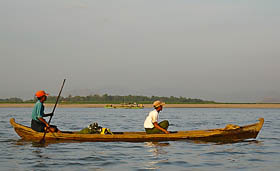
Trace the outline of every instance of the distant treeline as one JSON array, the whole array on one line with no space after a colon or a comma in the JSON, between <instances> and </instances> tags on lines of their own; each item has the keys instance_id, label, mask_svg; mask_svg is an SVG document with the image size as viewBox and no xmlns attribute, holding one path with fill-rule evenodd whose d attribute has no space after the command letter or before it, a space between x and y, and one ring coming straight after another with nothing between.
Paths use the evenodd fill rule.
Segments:
<instances>
[{"instance_id":1,"label":"distant treeline","mask_svg":"<svg viewBox=\"0 0 280 171\"><path fill-rule=\"evenodd\" d=\"M13 97L13 98L0 99L0 103L23 103L24 101L20 98Z\"/></svg>"},{"instance_id":2,"label":"distant treeline","mask_svg":"<svg viewBox=\"0 0 280 171\"><path fill-rule=\"evenodd\" d=\"M160 100L170 104L176 104L195 103L216 103L213 101L207 101L200 99L196 99L181 97L176 97L172 96L168 97L154 96L149 97L147 96L142 96L130 95L126 96L114 95L110 95L106 94L102 95L99 95L95 94L97 95L81 96L73 96L69 95L68 97L60 97L60 103L71 104L80 104L78 103L85 104L108 104L108 103L112 104L129 103L148 104L152 103L156 100ZM0 99L0 103L32 103L36 101L36 99L35 98L30 100L23 100L20 98L13 97L15 98ZM46 102L47 103L54 103L56 100L56 96L49 96Z\"/></svg>"}]
</instances>

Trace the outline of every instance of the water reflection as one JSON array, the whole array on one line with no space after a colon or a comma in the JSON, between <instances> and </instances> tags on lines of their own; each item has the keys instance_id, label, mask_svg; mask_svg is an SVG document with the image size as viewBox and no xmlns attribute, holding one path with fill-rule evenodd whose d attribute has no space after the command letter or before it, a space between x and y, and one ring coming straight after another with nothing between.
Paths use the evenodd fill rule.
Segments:
<instances>
[{"instance_id":1,"label":"water reflection","mask_svg":"<svg viewBox=\"0 0 280 171\"><path fill-rule=\"evenodd\" d=\"M52 144L65 143L84 143L80 141L70 140L48 140L43 143L38 142L34 141L29 141L22 139L18 139L20 140L16 140L14 144L17 145L22 146L26 145L30 145L31 143L32 147L43 147L43 148L48 146Z\"/></svg>"},{"instance_id":2,"label":"water reflection","mask_svg":"<svg viewBox=\"0 0 280 171\"><path fill-rule=\"evenodd\" d=\"M34 154L36 158L40 159L38 158L44 158L44 155L43 157L42 152L40 148L36 148L36 150L32 151L32 154Z\"/></svg>"},{"instance_id":3,"label":"water reflection","mask_svg":"<svg viewBox=\"0 0 280 171\"><path fill-rule=\"evenodd\" d=\"M211 141L195 140L182 140L190 143L199 144L208 144L219 145L232 144L241 143L256 144L261 145L262 143L263 142L256 140L252 139L250 140L249 138L248 140L244 140L228 141Z\"/></svg>"},{"instance_id":4,"label":"water reflection","mask_svg":"<svg viewBox=\"0 0 280 171\"><path fill-rule=\"evenodd\" d=\"M37 167L41 168L44 167L48 167L46 164L46 160L51 158L47 157L49 156L44 155L44 153L43 153L41 148L36 148L33 152L32 150L32 154L34 155L35 160L34 162L34 166L32 167Z\"/></svg>"},{"instance_id":5,"label":"water reflection","mask_svg":"<svg viewBox=\"0 0 280 171\"><path fill-rule=\"evenodd\" d=\"M148 151L149 152L151 153L153 157L157 157L155 159L146 163L146 169L160 169L160 166L156 166L160 163L166 162L169 160L167 159L160 159L161 157L166 156L167 156L168 152L164 150L165 147L170 146L170 143L156 142L145 142L145 146L149 148Z\"/></svg>"},{"instance_id":6,"label":"water reflection","mask_svg":"<svg viewBox=\"0 0 280 171\"><path fill-rule=\"evenodd\" d=\"M240 140L242 141L228 142L219 142L215 143L215 145L219 145L232 144L241 143L254 144L260 146L262 145L262 142L257 140Z\"/></svg>"},{"instance_id":7,"label":"water reflection","mask_svg":"<svg viewBox=\"0 0 280 171\"><path fill-rule=\"evenodd\" d=\"M12 144L20 146L30 145L31 142L30 141L26 141L22 139L17 139L19 140L14 140L12 143Z\"/></svg>"},{"instance_id":8,"label":"water reflection","mask_svg":"<svg viewBox=\"0 0 280 171\"><path fill-rule=\"evenodd\" d=\"M50 144L48 143L44 142L46 143L32 142L32 147L36 147L43 148L48 146Z\"/></svg>"},{"instance_id":9,"label":"water reflection","mask_svg":"<svg viewBox=\"0 0 280 171\"><path fill-rule=\"evenodd\" d=\"M156 149L162 149L162 147L169 146L170 146L170 143L166 142L145 142L145 146L148 147L152 147Z\"/></svg>"},{"instance_id":10,"label":"water reflection","mask_svg":"<svg viewBox=\"0 0 280 171\"><path fill-rule=\"evenodd\" d=\"M46 147L50 144L51 144L53 143L44 142L46 143L41 143L37 142L27 141L23 139L18 139L20 140L16 140L14 143L15 145L22 146L30 145L31 143L32 147Z\"/></svg>"}]
</instances>

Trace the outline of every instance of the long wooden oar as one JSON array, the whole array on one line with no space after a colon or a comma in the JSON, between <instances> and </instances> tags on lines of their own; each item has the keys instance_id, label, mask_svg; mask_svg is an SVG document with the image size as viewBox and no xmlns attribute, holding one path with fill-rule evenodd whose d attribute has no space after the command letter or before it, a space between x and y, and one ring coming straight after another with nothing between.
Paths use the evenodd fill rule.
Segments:
<instances>
[{"instance_id":1,"label":"long wooden oar","mask_svg":"<svg viewBox=\"0 0 280 171\"><path fill-rule=\"evenodd\" d=\"M56 102L53 109L52 113L53 115L52 114L50 118L48 122L49 125L54 114L54 112L56 108L58 102L63 88L64 86L64 84L66 80L65 78L63 81L63 83L61 87L60 91L57 97ZM45 141L45 137L47 130L47 128L44 133L43 137L40 141L39 143L44 143Z\"/></svg>"}]
</instances>

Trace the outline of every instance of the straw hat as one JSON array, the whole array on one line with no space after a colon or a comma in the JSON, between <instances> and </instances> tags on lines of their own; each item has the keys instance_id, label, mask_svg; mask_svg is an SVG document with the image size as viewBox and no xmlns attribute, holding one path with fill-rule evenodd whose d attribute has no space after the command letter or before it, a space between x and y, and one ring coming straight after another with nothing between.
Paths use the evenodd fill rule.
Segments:
<instances>
[{"instance_id":1,"label":"straw hat","mask_svg":"<svg viewBox=\"0 0 280 171\"><path fill-rule=\"evenodd\" d=\"M156 109L157 107L165 105L165 103L158 100L154 102L153 105Z\"/></svg>"}]
</instances>

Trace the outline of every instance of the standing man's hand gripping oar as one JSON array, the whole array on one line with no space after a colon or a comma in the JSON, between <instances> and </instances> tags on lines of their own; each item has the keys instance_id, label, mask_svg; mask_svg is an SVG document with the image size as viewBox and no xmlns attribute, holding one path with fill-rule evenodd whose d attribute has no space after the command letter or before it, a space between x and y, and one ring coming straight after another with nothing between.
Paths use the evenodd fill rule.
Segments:
<instances>
[{"instance_id":1,"label":"standing man's hand gripping oar","mask_svg":"<svg viewBox=\"0 0 280 171\"><path fill-rule=\"evenodd\" d=\"M51 131L49 132L55 132L55 131L53 128L52 130L49 124L48 124L44 118L40 118L38 119L46 125L45 130L45 132ZM48 114L47 114L45 115L52 116Z\"/></svg>"}]
</instances>

